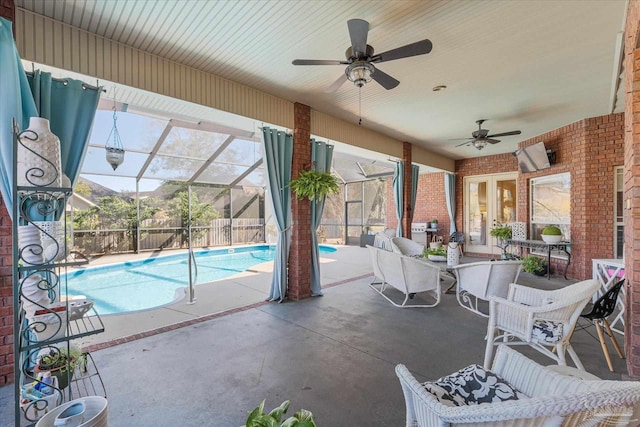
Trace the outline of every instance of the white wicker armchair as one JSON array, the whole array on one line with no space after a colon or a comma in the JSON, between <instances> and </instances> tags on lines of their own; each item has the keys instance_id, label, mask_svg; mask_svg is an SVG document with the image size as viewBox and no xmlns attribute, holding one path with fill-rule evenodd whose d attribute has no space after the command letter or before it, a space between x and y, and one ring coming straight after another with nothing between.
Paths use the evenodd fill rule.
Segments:
<instances>
[{"instance_id":1,"label":"white wicker armchair","mask_svg":"<svg viewBox=\"0 0 640 427\"><path fill-rule=\"evenodd\" d=\"M491 297L484 367L489 366L491 359L494 345L502 344L511 345L528 345L545 355L553 359L560 365L566 365L565 350L568 351L577 368L584 370L583 365L569 341L577 321L582 310L600 286L598 280L585 280L558 290L546 291L511 283L507 299L496 297ZM547 347L556 348L554 353Z\"/></svg>"},{"instance_id":2,"label":"white wicker armchair","mask_svg":"<svg viewBox=\"0 0 640 427\"><path fill-rule=\"evenodd\" d=\"M478 303L479 300L487 301L493 296L505 298L507 297L510 284L516 282L522 266L522 261L515 261L508 260L504 261L485 261L466 264L462 264L452 267L457 279L456 291L456 295L458 302L462 307L487 318L488 314L479 310Z\"/></svg>"},{"instance_id":3,"label":"white wicker armchair","mask_svg":"<svg viewBox=\"0 0 640 427\"><path fill-rule=\"evenodd\" d=\"M573 426L638 426L640 411L640 383L627 381L586 381L562 375L538 364L506 346L499 346L491 371L525 395L522 399L462 406L449 406L441 403L417 381L404 365L397 365L395 371L400 380L405 398L407 427L439 427L456 425L493 427L558 426L568 427Z\"/></svg>"}]
</instances>

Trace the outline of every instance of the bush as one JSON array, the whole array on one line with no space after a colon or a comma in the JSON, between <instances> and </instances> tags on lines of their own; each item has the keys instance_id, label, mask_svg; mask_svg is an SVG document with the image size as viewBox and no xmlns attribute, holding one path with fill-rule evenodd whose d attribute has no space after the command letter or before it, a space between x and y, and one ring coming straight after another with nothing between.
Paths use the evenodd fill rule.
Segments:
<instances>
[{"instance_id":1,"label":"bush","mask_svg":"<svg viewBox=\"0 0 640 427\"><path fill-rule=\"evenodd\" d=\"M559 227L555 226L548 226L544 228L541 233L543 235L562 235L562 232Z\"/></svg>"}]
</instances>

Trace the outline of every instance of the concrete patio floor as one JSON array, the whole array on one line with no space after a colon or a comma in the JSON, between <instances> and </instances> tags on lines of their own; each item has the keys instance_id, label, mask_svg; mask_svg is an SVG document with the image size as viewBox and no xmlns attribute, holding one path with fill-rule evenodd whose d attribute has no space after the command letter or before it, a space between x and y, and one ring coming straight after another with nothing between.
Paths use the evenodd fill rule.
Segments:
<instances>
[{"instance_id":1,"label":"concrete patio floor","mask_svg":"<svg viewBox=\"0 0 640 427\"><path fill-rule=\"evenodd\" d=\"M329 427L354 426L398 426L404 424L405 408L401 388L394 371L395 364L403 363L421 380L434 379L472 363L483 363L486 320L458 306L455 295L443 295L440 305L434 308L402 309L394 307L368 287L371 271L367 250L356 247L341 247L336 253L323 255L324 296L297 302L263 303L271 278L267 271L215 282L209 291L198 287L198 304L188 305L183 301L163 308L135 314L152 314L152 321L133 316L124 321L105 316L106 332L133 325L143 332L154 326L159 319L193 323L189 325L109 347L92 352L108 392L110 426L197 426L236 427L244 424L247 412L266 399L266 408L271 409L286 399L291 399L291 414L302 407L312 411L319 426ZM572 341L587 370L605 379L620 379L626 372L625 362L612 353L616 373L609 372L598 342L585 331L577 331ZM572 283L557 276L550 281L523 273L517 282L541 288L556 288ZM11 420L13 415L13 385L0 388L0 420ZM551 360L524 346L521 351L542 364L552 364ZM250 309L234 310L233 304L244 301L255 304ZM115 339L130 335L131 329L124 328L110 336ZM230 295L221 298L213 289L216 285ZM231 296L232 291L240 291L248 300ZM226 313L207 320L206 313ZM222 301L228 301L231 306L222 307ZM443 292L449 282L444 281Z\"/></svg>"}]
</instances>

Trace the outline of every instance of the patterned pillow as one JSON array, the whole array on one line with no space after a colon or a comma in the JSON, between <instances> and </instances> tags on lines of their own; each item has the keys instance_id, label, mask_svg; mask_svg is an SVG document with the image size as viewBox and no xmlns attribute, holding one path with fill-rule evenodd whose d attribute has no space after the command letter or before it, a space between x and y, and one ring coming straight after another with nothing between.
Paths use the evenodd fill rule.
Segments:
<instances>
[{"instance_id":1,"label":"patterned pillow","mask_svg":"<svg viewBox=\"0 0 640 427\"><path fill-rule=\"evenodd\" d=\"M539 341L549 343L556 343L562 339L563 335L563 324L559 322L556 322L548 320L536 320L533 325L532 333L532 337Z\"/></svg>"},{"instance_id":2,"label":"patterned pillow","mask_svg":"<svg viewBox=\"0 0 640 427\"><path fill-rule=\"evenodd\" d=\"M473 405L485 403L491 403L526 398L528 397L513 387L498 375L475 364L462 369L457 372L433 382L427 382L423 384L426 390L435 396L440 403L449 406L454 406Z\"/></svg>"}]
</instances>

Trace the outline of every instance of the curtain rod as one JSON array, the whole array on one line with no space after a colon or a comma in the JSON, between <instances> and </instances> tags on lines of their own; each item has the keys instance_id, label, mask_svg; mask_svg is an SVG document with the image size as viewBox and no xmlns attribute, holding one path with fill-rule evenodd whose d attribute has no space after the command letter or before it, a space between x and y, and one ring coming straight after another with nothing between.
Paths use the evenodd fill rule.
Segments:
<instances>
[{"instance_id":1,"label":"curtain rod","mask_svg":"<svg viewBox=\"0 0 640 427\"><path fill-rule=\"evenodd\" d=\"M94 90L98 91L99 90L105 93L106 93L106 89L101 89L98 87L90 85L82 81L82 85L83 89L87 89ZM52 77L51 78L52 80L58 82L64 83L65 85L68 84L68 79L63 79ZM35 74L35 72L27 71L24 72L29 76L33 77Z\"/></svg>"}]
</instances>

